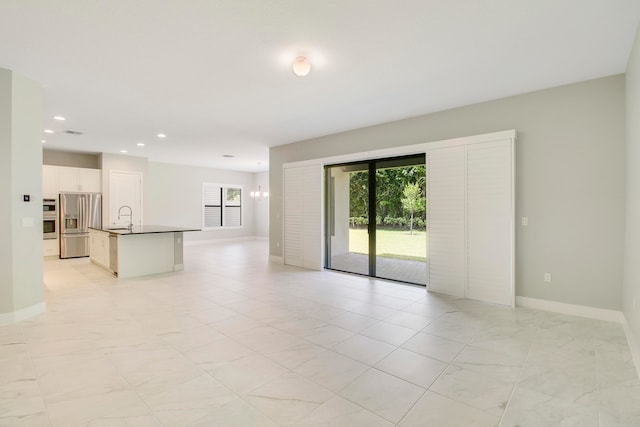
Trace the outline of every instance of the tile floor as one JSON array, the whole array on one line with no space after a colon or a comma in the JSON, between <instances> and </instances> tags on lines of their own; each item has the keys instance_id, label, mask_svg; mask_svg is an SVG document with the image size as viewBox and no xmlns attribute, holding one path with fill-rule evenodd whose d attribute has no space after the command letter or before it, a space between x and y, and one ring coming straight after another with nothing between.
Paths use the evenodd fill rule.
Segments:
<instances>
[{"instance_id":1,"label":"tile floor","mask_svg":"<svg viewBox=\"0 0 640 427\"><path fill-rule=\"evenodd\" d=\"M186 271L132 280L116 280L84 259L45 261L48 312L32 320L0 327L0 426L58 427L163 426L345 426L640 426L640 385L621 326L615 324L524 309L512 309L425 293L425 289L331 272L311 272L267 263L267 242L247 241L185 247Z\"/></svg>"}]
</instances>

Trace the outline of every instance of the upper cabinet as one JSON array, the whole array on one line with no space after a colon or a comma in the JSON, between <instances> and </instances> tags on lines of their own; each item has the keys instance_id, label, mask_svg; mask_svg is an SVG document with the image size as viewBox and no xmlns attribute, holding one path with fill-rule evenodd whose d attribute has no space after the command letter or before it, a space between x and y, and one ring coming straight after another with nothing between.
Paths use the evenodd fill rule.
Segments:
<instances>
[{"instance_id":1,"label":"upper cabinet","mask_svg":"<svg viewBox=\"0 0 640 427\"><path fill-rule=\"evenodd\" d=\"M98 193L102 192L101 183L101 170L97 169L79 168L72 167L52 166L45 165L43 168L43 194L57 194L61 192L93 192Z\"/></svg>"},{"instance_id":2,"label":"upper cabinet","mask_svg":"<svg viewBox=\"0 0 640 427\"><path fill-rule=\"evenodd\" d=\"M58 166L43 165L43 182L42 191L44 195L57 195L59 192L58 187L59 189L58 179L59 181Z\"/></svg>"}]
</instances>

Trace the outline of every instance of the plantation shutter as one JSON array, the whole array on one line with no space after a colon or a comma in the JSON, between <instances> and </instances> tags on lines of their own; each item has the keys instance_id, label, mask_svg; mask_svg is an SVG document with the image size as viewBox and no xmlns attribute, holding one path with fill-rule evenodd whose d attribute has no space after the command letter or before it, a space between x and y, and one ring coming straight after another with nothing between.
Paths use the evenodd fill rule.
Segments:
<instances>
[{"instance_id":1,"label":"plantation shutter","mask_svg":"<svg viewBox=\"0 0 640 427\"><path fill-rule=\"evenodd\" d=\"M203 188L204 212L204 228L215 227L222 227L222 187L209 185L204 185Z\"/></svg>"},{"instance_id":2,"label":"plantation shutter","mask_svg":"<svg viewBox=\"0 0 640 427\"><path fill-rule=\"evenodd\" d=\"M431 150L427 154L427 174L428 210L427 217L429 236L429 277L428 290L463 297L465 293L465 277L466 273L465 256L465 146L456 146Z\"/></svg>"},{"instance_id":3,"label":"plantation shutter","mask_svg":"<svg viewBox=\"0 0 640 427\"><path fill-rule=\"evenodd\" d=\"M468 269L467 297L502 304L512 304L511 280L512 272L512 226L513 216L511 207L512 193L511 164L511 140L504 140L471 145L467 146L467 233Z\"/></svg>"},{"instance_id":4,"label":"plantation shutter","mask_svg":"<svg viewBox=\"0 0 640 427\"><path fill-rule=\"evenodd\" d=\"M429 273L428 290L452 295L507 305L514 305L514 193L513 182L514 166L513 161L514 139L481 142L428 150L428 185Z\"/></svg>"},{"instance_id":5,"label":"plantation shutter","mask_svg":"<svg viewBox=\"0 0 640 427\"><path fill-rule=\"evenodd\" d=\"M322 198L321 165L316 165L296 167L285 167L283 171L284 177L284 264L320 270L322 265L321 204Z\"/></svg>"}]
</instances>

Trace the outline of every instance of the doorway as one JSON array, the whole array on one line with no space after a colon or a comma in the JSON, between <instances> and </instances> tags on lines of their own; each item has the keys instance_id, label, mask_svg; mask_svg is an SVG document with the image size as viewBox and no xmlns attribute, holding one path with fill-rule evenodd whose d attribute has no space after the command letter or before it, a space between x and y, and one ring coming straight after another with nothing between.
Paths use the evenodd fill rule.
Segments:
<instances>
[{"instance_id":1,"label":"doorway","mask_svg":"<svg viewBox=\"0 0 640 427\"><path fill-rule=\"evenodd\" d=\"M426 188L426 175L425 154L414 155L325 166L326 216L325 255L325 268L335 270L421 285L428 284L428 241L425 194Z\"/></svg>"},{"instance_id":2,"label":"doorway","mask_svg":"<svg viewBox=\"0 0 640 427\"><path fill-rule=\"evenodd\" d=\"M130 223L137 226L142 225L142 174L137 172L114 171L110 171L109 180L109 226L126 226ZM131 208L131 212L127 209L120 211L122 206L127 206ZM119 215L119 213L124 213L127 215Z\"/></svg>"}]
</instances>

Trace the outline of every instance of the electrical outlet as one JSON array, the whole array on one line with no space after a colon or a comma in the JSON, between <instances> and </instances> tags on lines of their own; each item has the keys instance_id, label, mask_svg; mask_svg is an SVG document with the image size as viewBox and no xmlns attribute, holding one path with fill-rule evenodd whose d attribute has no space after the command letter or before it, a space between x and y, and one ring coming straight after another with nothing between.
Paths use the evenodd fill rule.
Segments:
<instances>
[{"instance_id":1,"label":"electrical outlet","mask_svg":"<svg viewBox=\"0 0 640 427\"><path fill-rule=\"evenodd\" d=\"M545 273L544 276L544 282L546 283L550 283L552 282L552 278L551 273Z\"/></svg>"},{"instance_id":2,"label":"electrical outlet","mask_svg":"<svg viewBox=\"0 0 640 427\"><path fill-rule=\"evenodd\" d=\"M521 220L521 225L524 227L528 226L528 217L522 217Z\"/></svg>"}]
</instances>

